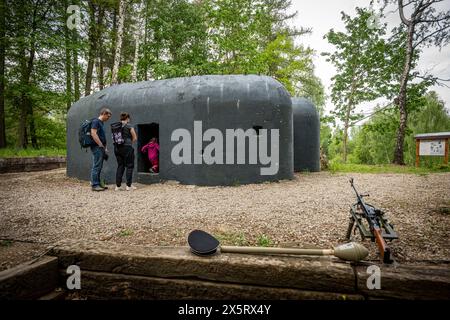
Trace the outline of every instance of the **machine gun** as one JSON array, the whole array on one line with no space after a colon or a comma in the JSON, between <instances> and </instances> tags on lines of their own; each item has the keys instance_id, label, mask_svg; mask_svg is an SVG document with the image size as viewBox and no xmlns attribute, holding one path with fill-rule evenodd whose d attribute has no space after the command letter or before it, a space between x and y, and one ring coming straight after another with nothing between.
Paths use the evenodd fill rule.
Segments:
<instances>
[{"instance_id":1,"label":"machine gun","mask_svg":"<svg viewBox=\"0 0 450 320\"><path fill-rule=\"evenodd\" d=\"M369 238L373 241L376 241L382 259L384 263L392 263L390 248L386 245L386 240L391 241L398 238L397 234L394 230L392 225L384 216L385 213L371 205L364 202L363 197L368 196L368 194L364 195L360 195L357 191L353 183L353 178L351 178L350 183L356 194L358 202L352 205L350 211L351 215L346 237L349 241L353 229L356 222L356 226L360 232L362 240ZM366 220L369 227L369 231L363 221Z\"/></svg>"}]
</instances>

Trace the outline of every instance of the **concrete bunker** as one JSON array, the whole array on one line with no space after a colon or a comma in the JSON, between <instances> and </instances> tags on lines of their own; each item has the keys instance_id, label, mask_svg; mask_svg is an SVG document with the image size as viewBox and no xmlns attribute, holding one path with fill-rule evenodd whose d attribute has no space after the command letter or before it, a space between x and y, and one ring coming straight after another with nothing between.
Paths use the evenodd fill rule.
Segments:
<instances>
[{"instance_id":1,"label":"concrete bunker","mask_svg":"<svg viewBox=\"0 0 450 320\"><path fill-rule=\"evenodd\" d=\"M298 172L303 171L316 172L320 171L320 119L318 111L312 102L307 99L295 97L296 98L292 98L293 117L294 135L294 171Z\"/></svg>"},{"instance_id":2,"label":"concrete bunker","mask_svg":"<svg viewBox=\"0 0 450 320\"><path fill-rule=\"evenodd\" d=\"M148 183L164 180L176 180L185 184L208 185L234 185L293 178L293 130L292 105L290 96L282 84L270 77L253 75L215 75L190 77L122 84L110 87L83 98L74 104L68 112L67 129L67 175L89 181L91 162L91 153L80 149L77 139L77 130L82 120L96 118L101 108L105 106L112 110L113 115L111 120L104 125L111 157L104 165L102 175L108 183L113 183L117 164L111 151L112 147L110 124L117 120L121 110L131 114L131 123L137 130L139 143L135 146L136 158L133 180ZM158 177L150 177L144 155L140 153L140 149L156 131L159 139L160 149L160 171ZM176 164L173 158L174 151L181 143L185 143L179 154L186 161ZM257 146L257 164L250 161L254 155L250 146L253 141ZM228 134L233 129L235 136L228 139ZM186 138L188 133L191 140L189 145ZM266 150L260 148L266 143ZM244 138L239 141L239 133ZM265 170L271 174L261 174ZM213 162L206 161L209 157ZM183 157L189 153L190 157Z\"/></svg>"}]
</instances>

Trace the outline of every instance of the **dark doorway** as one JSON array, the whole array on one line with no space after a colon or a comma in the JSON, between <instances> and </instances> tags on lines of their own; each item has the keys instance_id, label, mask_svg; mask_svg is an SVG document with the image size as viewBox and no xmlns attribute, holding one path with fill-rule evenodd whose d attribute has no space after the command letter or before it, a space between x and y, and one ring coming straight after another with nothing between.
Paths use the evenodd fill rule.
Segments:
<instances>
[{"instance_id":1,"label":"dark doorway","mask_svg":"<svg viewBox=\"0 0 450 320\"><path fill-rule=\"evenodd\" d=\"M149 124L141 124L137 126L138 134L138 151L137 149L138 156L137 158L138 172L143 172L148 173L150 168L151 168L150 163L148 159L147 153L142 153L141 151L142 147L146 145L152 138L156 137L159 143L159 123L151 123Z\"/></svg>"}]
</instances>

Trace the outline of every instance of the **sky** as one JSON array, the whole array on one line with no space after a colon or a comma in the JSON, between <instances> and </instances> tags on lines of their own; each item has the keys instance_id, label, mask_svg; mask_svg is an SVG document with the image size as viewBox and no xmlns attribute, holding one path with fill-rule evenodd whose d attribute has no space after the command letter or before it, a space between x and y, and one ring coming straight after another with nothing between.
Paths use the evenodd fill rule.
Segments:
<instances>
[{"instance_id":1,"label":"sky","mask_svg":"<svg viewBox=\"0 0 450 320\"><path fill-rule=\"evenodd\" d=\"M334 49L323 36L332 28L337 31L346 31L339 12L343 11L351 16L355 16L355 7L369 7L369 0L292 0L292 11L298 11L297 16L293 19L293 24L298 27L305 27L313 29L311 34L302 36L297 39L297 43L310 47L316 51L314 61L316 74L321 80L325 88L325 92L329 97L331 90L331 77L336 73L335 69L331 63L326 61L326 57L320 55L321 52L332 52ZM445 79L450 79L450 45L448 45L440 51L436 48L427 48L423 49L418 67L419 71L427 71L440 78ZM443 100L447 109L450 113L450 88L443 86L434 86L430 89L437 92L441 100ZM386 19L381 22L387 22L389 31L396 25L400 24L399 11L393 12L388 7ZM370 114L376 103L366 103L358 107L357 110L361 110L366 114ZM450 0L445 0L440 6L441 11L450 9ZM324 110L329 111L333 109L333 105L328 98ZM450 82L445 83L450 87Z\"/></svg>"}]
</instances>

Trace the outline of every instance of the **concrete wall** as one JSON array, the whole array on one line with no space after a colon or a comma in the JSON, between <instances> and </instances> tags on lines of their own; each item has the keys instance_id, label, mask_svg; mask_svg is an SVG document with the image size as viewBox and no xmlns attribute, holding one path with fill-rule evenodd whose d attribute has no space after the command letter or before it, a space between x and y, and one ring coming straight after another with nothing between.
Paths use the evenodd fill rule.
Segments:
<instances>
[{"instance_id":1,"label":"concrete wall","mask_svg":"<svg viewBox=\"0 0 450 320\"><path fill-rule=\"evenodd\" d=\"M4 158L0 159L0 173L17 172L23 172L47 170L61 168L66 166L66 157L42 157L9 158Z\"/></svg>"}]
</instances>

